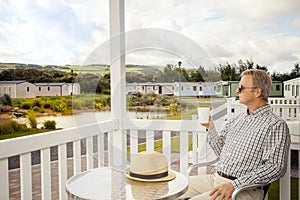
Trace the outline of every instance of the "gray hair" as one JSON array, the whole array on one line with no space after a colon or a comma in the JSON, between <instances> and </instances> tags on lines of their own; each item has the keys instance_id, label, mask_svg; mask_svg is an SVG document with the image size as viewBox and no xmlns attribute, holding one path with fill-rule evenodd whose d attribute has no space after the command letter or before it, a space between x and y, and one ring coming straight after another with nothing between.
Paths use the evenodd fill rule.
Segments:
<instances>
[{"instance_id":1,"label":"gray hair","mask_svg":"<svg viewBox=\"0 0 300 200\"><path fill-rule=\"evenodd\" d=\"M263 100L268 101L268 98L270 94L272 86L272 81L270 77L267 72L263 70L254 69L250 69L243 72L242 71L241 77L245 76L246 75L250 75L252 76L253 84L254 87L258 87L262 89L262 99L265 99Z\"/></svg>"}]
</instances>

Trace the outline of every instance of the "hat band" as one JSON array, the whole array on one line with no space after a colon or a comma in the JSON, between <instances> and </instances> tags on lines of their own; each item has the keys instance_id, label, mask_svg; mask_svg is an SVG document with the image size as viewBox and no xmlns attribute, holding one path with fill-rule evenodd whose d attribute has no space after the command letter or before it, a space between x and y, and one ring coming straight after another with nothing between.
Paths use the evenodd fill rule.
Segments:
<instances>
[{"instance_id":1,"label":"hat band","mask_svg":"<svg viewBox=\"0 0 300 200\"><path fill-rule=\"evenodd\" d=\"M130 171L130 176L137 178L146 179L155 179L162 178L168 176L168 171L162 173L150 175L146 175L134 173Z\"/></svg>"}]
</instances>

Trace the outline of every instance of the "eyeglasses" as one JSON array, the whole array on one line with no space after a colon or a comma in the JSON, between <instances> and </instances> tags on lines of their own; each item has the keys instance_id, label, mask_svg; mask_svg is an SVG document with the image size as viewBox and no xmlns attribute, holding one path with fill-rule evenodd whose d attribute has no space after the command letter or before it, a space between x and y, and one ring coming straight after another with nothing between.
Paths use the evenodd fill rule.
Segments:
<instances>
[{"instance_id":1,"label":"eyeglasses","mask_svg":"<svg viewBox=\"0 0 300 200\"><path fill-rule=\"evenodd\" d=\"M239 85L238 90L240 92L245 89L255 89L259 87L245 87L241 85Z\"/></svg>"}]
</instances>

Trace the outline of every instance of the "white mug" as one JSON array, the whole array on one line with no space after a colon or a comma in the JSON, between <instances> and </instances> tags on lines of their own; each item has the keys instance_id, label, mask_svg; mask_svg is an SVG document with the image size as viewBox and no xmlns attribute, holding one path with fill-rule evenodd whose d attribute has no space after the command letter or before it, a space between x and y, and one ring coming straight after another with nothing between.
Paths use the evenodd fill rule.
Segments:
<instances>
[{"instance_id":1,"label":"white mug","mask_svg":"<svg viewBox=\"0 0 300 200\"><path fill-rule=\"evenodd\" d=\"M198 107L198 119L199 123L208 123L210 114L210 108L208 107Z\"/></svg>"}]
</instances>

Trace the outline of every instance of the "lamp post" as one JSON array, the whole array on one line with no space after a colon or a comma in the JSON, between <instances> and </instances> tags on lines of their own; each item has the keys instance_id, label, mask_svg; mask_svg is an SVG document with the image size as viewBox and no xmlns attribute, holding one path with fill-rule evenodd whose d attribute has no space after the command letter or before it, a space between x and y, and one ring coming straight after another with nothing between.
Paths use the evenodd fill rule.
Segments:
<instances>
[{"instance_id":1,"label":"lamp post","mask_svg":"<svg viewBox=\"0 0 300 200\"><path fill-rule=\"evenodd\" d=\"M72 89L71 88L72 92L71 90L71 96L73 96L73 69L71 69L71 77Z\"/></svg>"},{"instance_id":2,"label":"lamp post","mask_svg":"<svg viewBox=\"0 0 300 200\"><path fill-rule=\"evenodd\" d=\"M179 78L178 89L179 87L178 94L179 98L180 110L180 117L181 115L181 91L180 93L181 89L181 85L180 87L181 79L181 67L180 69L182 62L180 61L178 61L179 71Z\"/></svg>"}]
</instances>

